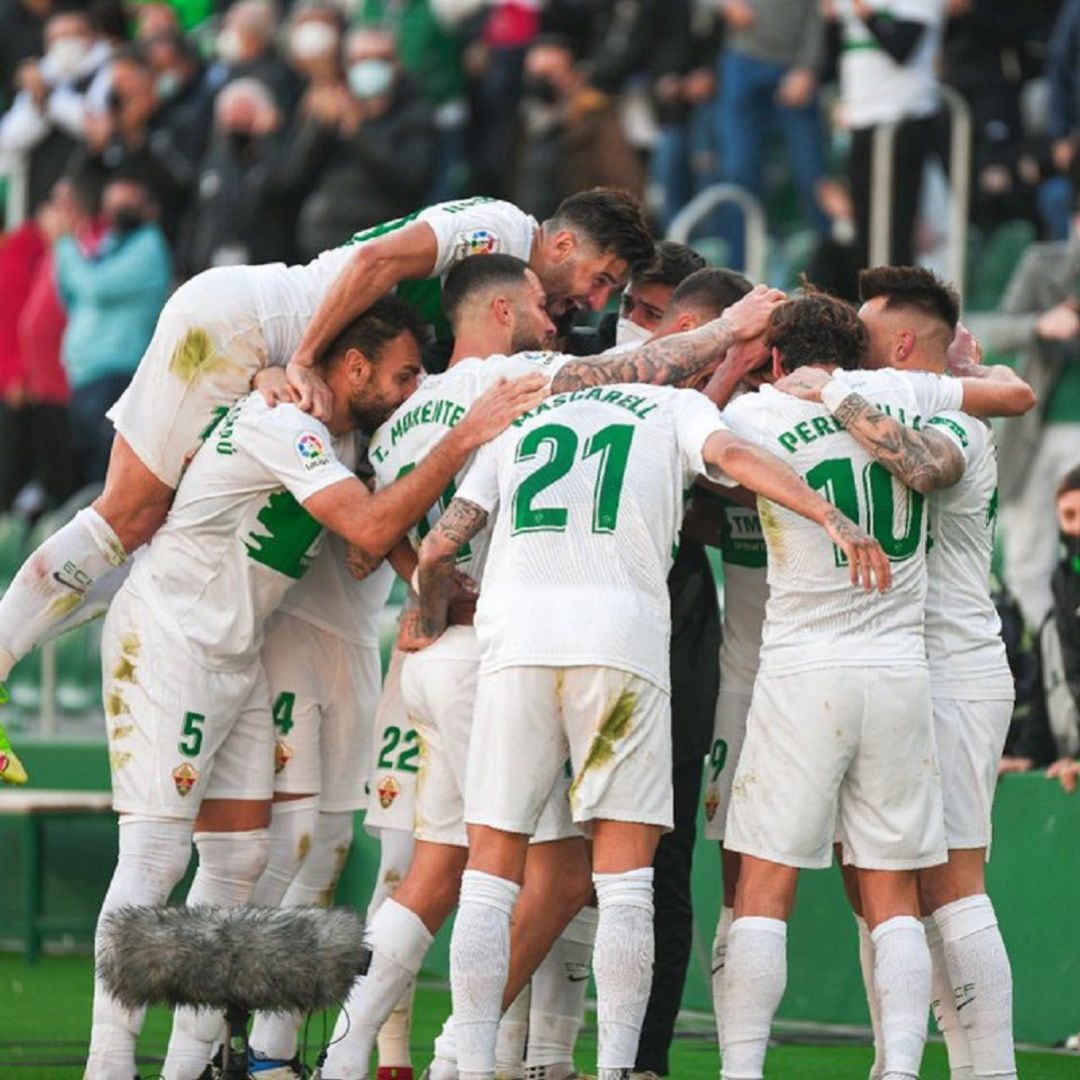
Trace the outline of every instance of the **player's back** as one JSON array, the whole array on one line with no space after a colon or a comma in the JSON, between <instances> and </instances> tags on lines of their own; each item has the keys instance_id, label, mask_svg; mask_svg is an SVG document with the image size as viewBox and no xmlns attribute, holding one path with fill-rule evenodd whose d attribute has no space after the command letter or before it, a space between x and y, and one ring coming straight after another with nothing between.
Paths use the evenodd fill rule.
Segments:
<instances>
[{"instance_id":1,"label":"player's back","mask_svg":"<svg viewBox=\"0 0 1080 1080\"><path fill-rule=\"evenodd\" d=\"M863 592L852 587L846 556L815 523L764 499L758 501L761 523L767 544L769 596L761 652L762 669L785 671L831 666L926 664L922 622L926 592L926 498L901 483L870 457L822 405L805 401L766 386L758 394L739 397L723 414L734 432L769 448L845 514L877 538L892 565L892 585L885 594ZM837 373L851 388L907 426L919 426L924 408L949 399L906 373L881 370Z\"/></svg>"},{"instance_id":2,"label":"player's back","mask_svg":"<svg viewBox=\"0 0 1080 1080\"><path fill-rule=\"evenodd\" d=\"M511 665L577 666L595 664L631 670L666 688L668 684L667 655L670 613L666 580L683 511L685 490L702 467L700 450L709 434L723 428L715 408L699 393L635 384L603 387L554 395L480 452L458 495L487 507L498 505L477 616L477 631L484 649L483 671Z\"/></svg>"}]
</instances>

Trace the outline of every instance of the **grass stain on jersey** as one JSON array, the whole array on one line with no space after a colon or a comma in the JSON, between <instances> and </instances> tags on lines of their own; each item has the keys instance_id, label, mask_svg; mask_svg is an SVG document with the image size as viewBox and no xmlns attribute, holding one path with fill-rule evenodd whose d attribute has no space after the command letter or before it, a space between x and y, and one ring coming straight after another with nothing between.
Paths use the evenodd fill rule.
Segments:
<instances>
[{"instance_id":1,"label":"grass stain on jersey","mask_svg":"<svg viewBox=\"0 0 1080 1080\"><path fill-rule=\"evenodd\" d=\"M298 860L304 860L310 851L312 843L312 838L310 833L303 833L299 839L297 851L297 856Z\"/></svg>"},{"instance_id":2,"label":"grass stain on jersey","mask_svg":"<svg viewBox=\"0 0 1080 1080\"><path fill-rule=\"evenodd\" d=\"M226 357L217 352L208 331L200 327L194 327L188 331L174 350L170 359L169 368L171 373L185 383L191 383L205 374L218 371L230 363Z\"/></svg>"},{"instance_id":3,"label":"grass stain on jersey","mask_svg":"<svg viewBox=\"0 0 1080 1080\"><path fill-rule=\"evenodd\" d=\"M104 709L107 718L113 719L122 715L130 715L130 708L122 696L122 695L116 692L109 692L104 699Z\"/></svg>"},{"instance_id":4,"label":"grass stain on jersey","mask_svg":"<svg viewBox=\"0 0 1080 1080\"><path fill-rule=\"evenodd\" d=\"M117 724L112 727L109 732L109 737L110 741L118 741L129 737L135 732L135 728L134 724L128 723L126 724Z\"/></svg>"},{"instance_id":5,"label":"grass stain on jersey","mask_svg":"<svg viewBox=\"0 0 1080 1080\"><path fill-rule=\"evenodd\" d=\"M616 701L606 719L602 722L594 737L581 770L570 787L569 797L572 804L575 800L578 787L588 773L604 766L614 758L617 743L629 734L638 700L638 693L626 690L622 692Z\"/></svg>"},{"instance_id":6,"label":"grass stain on jersey","mask_svg":"<svg viewBox=\"0 0 1080 1080\"><path fill-rule=\"evenodd\" d=\"M82 604L86 598L83 593L70 592L55 598L50 602L48 610L50 615L59 619L64 617Z\"/></svg>"},{"instance_id":7,"label":"grass stain on jersey","mask_svg":"<svg viewBox=\"0 0 1080 1080\"><path fill-rule=\"evenodd\" d=\"M135 665L130 657L122 654L113 669L112 676L116 681L133 683L136 681L135 676Z\"/></svg>"},{"instance_id":8,"label":"grass stain on jersey","mask_svg":"<svg viewBox=\"0 0 1080 1080\"><path fill-rule=\"evenodd\" d=\"M134 659L139 657L141 650L141 641L137 633L130 633L122 636L120 640L120 649L122 653Z\"/></svg>"},{"instance_id":9,"label":"grass stain on jersey","mask_svg":"<svg viewBox=\"0 0 1080 1080\"><path fill-rule=\"evenodd\" d=\"M774 505L763 498L758 498L758 512L762 533L767 544L768 559L778 566L782 565L786 562L787 554L785 548L784 535Z\"/></svg>"},{"instance_id":10,"label":"grass stain on jersey","mask_svg":"<svg viewBox=\"0 0 1080 1080\"><path fill-rule=\"evenodd\" d=\"M122 769L133 760L133 753L126 751L112 751L109 755L109 763L111 772L115 774Z\"/></svg>"}]
</instances>

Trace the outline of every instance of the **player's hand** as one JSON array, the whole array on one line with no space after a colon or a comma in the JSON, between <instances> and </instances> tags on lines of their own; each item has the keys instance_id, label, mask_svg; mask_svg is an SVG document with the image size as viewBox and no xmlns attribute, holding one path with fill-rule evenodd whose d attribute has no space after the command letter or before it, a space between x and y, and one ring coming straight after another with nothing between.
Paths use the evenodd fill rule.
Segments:
<instances>
[{"instance_id":1,"label":"player's hand","mask_svg":"<svg viewBox=\"0 0 1080 1080\"><path fill-rule=\"evenodd\" d=\"M787 298L782 291L765 285L758 285L754 289L724 311L721 317L731 330L735 341L749 340L759 336L765 331L772 311Z\"/></svg>"},{"instance_id":2,"label":"player's hand","mask_svg":"<svg viewBox=\"0 0 1080 1080\"><path fill-rule=\"evenodd\" d=\"M401 622L396 642L396 646L400 651L408 653L418 652L431 645L439 638L426 636L421 631L420 613L418 609L414 609L406 613Z\"/></svg>"},{"instance_id":3,"label":"player's hand","mask_svg":"<svg viewBox=\"0 0 1080 1080\"><path fill-rule=\"evenodd\" d=\"M1046 340L1061 341L1068 341L1076 337L1080 331L1080 316L1070 303L1064 302L1059 304L1040 315L1036 323L1036 331L1039 337Z\"/></svg>"},{"instance_id":4,"label":"player's hand","mask_svg":"<svg viewBox=\"0 0 1080 1080\"><path fill-rule=\"evenodd\" d=\"M298 404L299 396L289 383L285 370L279 367L272 366L263 368L256 372L252 379L252 388L262 396L267 405L272 408L279 404L286 403Z\"/></svg>"},{"instance_id":5,"label":"player's hand","mask_svg":"<svg viewBox=\"0 0 1080 1080\"><path fill-rule=\"evenodd\" d=\"M794 109L801 109L808 105L812 99L817 83L816 75L811 67L797 66L790 69L780 81L775 94L776 102L779 106Z\"/></svg>"},{"instance_id":6,"label":"player's hand","mask_svg":"<svg viewBox=\"0 0 1080 1080\"><path fill-rule=\"evenodd\" d=\"M968 328L963 323L958 323L953 340L947 350L946 355L948 370L955 375L967 374L971 367L981 365L983 361L983 353L980 344Z\"/></svg>"},{"instance_id":7,"label":"player's hand","mask_svg":"<svg viewBox=\"0 0 1080 1080\"><path fill-rule=\"evenodd\" d=\"M350 575L354 580L362 581L380 567L384 561L382 556L373 556L366 551L350 543L346 547L345 564Z\"/></svg>"},{"instance_id":8,"label":"player's hand","mask_svg":"<svg viewBox=\"0 0 1080 1080\"><path fill-rule=\"evenodd\" d=\"M826 517L824 526L830 537L844 552L849 562L851 584L856 587L861 586L868 593L876 587L879 592L884 593L891 583L891 570L890 565L879 543L837 509L831 508Z\"/></svg>"},{"instance_id":9,"label":"player's hand","mask_svg":"<svg viewBox=\"0 0 1080 1080\"><path fill-rule=\"evenodd\" d=\"M537 406L548 396L550 385L548 377L538 372L510 380L502 380L478 398L463 419L453 430L472 448L476 448L493 439L508 427L511 422Z\"/></svg>"},{"instance_id":10,"label":"player's hand","mask_svg":"<svg viewBox=\"0 0 1080 1080\"><path fill-rule=\"evenodd\" d=\"M455 570L454 579L454 590L451 595L448 607L448 623L452 625L469 626L473 625L478 594L478 587L476 581L468 575Z\"/></svg>"},{"instance_id":11,"label":"player's hand","mask_svg":"<svg viewBox=\"0 0 1080 1080\"><path fill-rule=\"evenodd\" d=\"M1049 766L1046 772L1047 779L1057 779L1065 793L1072 795L1076 792L1080 775L1080 762L1071 758L1063 758L1056 761Z\"/></svg>"},{"instance_id":12,"label":"player's hand","mask_svg":"<svg viewBox=\"0 0 1080 1080\"><path fill-rule=\"evenodd\" d=\"M774 385L776 389L800 399L812 402L821 403L821 390L832 378L832 374L820 368L804 366L778 380Z\"/></svg>"},{"instance_id":13,"label":"player's hand","mask_svg":"<svg viewBox=\"0 0 1080 1080\"><path fill-rule=\"evenodd\" d=\"M1004 756L998 761L997 772L998 776L1014 773L1021 773L1031 771L1034 766L1034 761L1029 758Z\"/></svg>"},{"instance_id":14,"label":"player's hand","mask_svg":"<svg viewBox=\"0 0 1080 1080\"><path fill-rule=\"evenodd\" d=\"M301 410L308 412L317 419L325 423L330 419L333 405L333 399L330 390L320 376L314 372L311 366L300 361L294 356L285 369L288 382L297 395L296 403Z\"/></svg>"}]
</instances>

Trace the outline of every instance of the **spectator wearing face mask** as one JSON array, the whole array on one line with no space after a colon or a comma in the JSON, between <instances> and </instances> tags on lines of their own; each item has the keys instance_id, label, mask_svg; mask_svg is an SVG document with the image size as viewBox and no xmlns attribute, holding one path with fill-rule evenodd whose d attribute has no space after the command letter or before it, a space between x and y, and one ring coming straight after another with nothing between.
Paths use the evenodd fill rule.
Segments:
<instances>
[{"instance_id":1,"label":"spectator wearing face mask","mask_svg":"<svg viewBox=\"0 0 1080 1080\"><path fill-rule=\"evenodd\" d=\"M338 9L327 6L312 6L296 10L291 18L286 40L286 55L289 65L303 80L307 91L315 87L344 86L344 73L342 65L342 46L343 20Z\"/></svg>"},{"instance_id":2,"label":"spectator wearing face mask","mask_svg":"<svg viewBox=\"0 0 1080 1080\"><path fill-rule=\"evenodd\" d=\"M17 93L9 109L0 120L0 154L10 154L27 168L28 209L31 213L48 195L84 134L86 113L105 109L109 86L108 64L111 48L97 37L89 17L84 12L68 11L51 15L44 28L45 56L24 61L15 74Z\"/></svg>"},{"instance_id":3,"label":"spectator wearing face mask","mask_svg":"<svg viewBox=\"0 0 1080 1080\"><path fill-rule=\"evenodd\" d=\"M228 84L220 93L215 104L214 134L201 168L188 221L182 235L178 259L183 273L190 276L212 266L296 261L293 240L296 211L283 169L284 148L282 118L270 91L256 79L241 79Z\"/></svg>"},{"instance_id":4,"label":"spectator wearing face mask","mask_svg":"<svg viewBox=\"0 0 1080 1080\"><path fill-rule=\"evenodd\" d=\"M277 28L277 18L274 6L264 0L239 0L226 11L221 29L215 40L216 61L211 70L211 80L215 90L229 81L241 78L256 78L270 88L280 109L286 114L291 114L298 97L297 79L275 50L274 39Z\"/></svg>"},{"instance_id":5,"label":"spectator wearing face mask","mask_svg":"<svg viewBox=\"0 0 1080 1080\"><path fill-rule=\"evenodd\" d=\"M522 110L524 134L518 173L516 204L541 219L549 217L561 200L575 192L598 186L620 186L641 197L644 187L644 165L626 138L613 99L591 85L570 38L546 34L536 39L526 55Z\"/></svg>"},{"instance_id":6,"label":"spectator wearing face mask","mask_svg":"<svg viewBox=\"0 0 1080 1080\"><path fill-rule=\"evenodd\" d=\"M141 40L141 50L154 76L154 88L159 110L161 123L190 134L192 140L191 153L198 151L198 135L208 130L212 122L214 95L209 83L204 65L189 41L174 31L149 36Z\"/></svg>"},{"instance_id":7,"label":"spectator wearing face mask","mask_svg":"<svg viewBox=\"0 0 1080 1080\"><path fill-rule=\"evenodd\" d=\"M356 231L414 210L427 191L435 162L436 134L430 109L400 65L393 36L385 30L363 27L351 31L345 44L345 85L312 86L304 97L287 171L293 188L306 196L299 211L298 238L301 255L306 259L339 244Z\"/></svg>"},{"instance_id":8,"label":"spectator wearing face mask","mask_svg":"<svg viewBox=\"0 0 1080 1080\"><path fill-rule=\"evenodd\" d=\"M138 181L115 179L105 187L101 212L109 228L98 253L88 256L68 231L55 240L56 279L69 315L61 352L73 395L69 413L75 445L84 468L85 482L103 480L114 433L104 415L126 386L152 336L156 321L167 296L172 274L171 256L164 236L156 221L158 208L146 185Z\"/></svg>"}]
</instances>

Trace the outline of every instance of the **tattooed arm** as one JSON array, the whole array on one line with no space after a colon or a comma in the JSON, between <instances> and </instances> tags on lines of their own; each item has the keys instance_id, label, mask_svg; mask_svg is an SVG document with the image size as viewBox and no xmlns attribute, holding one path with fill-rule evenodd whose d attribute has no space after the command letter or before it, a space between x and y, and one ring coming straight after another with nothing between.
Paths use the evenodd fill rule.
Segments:
<instances>
[{"instance_id":1,"label":"tattooed arm","mask_svg":"<svg viewBox=\"0 0 1080 1080\"><path fill-rule=\"evenodd\" d=\"M963 475L966 465L963 453L953 440L930 428L915 430L909 429L881 411L857 393L850 393L833 410L834 416L854 439L885 468L909 487L923 494L955 484Z\"/></svg>"},{"instance_id":2,"label":"tattooed arm","mask_svg":"<svg viewBox=\"0 0 1080 1080\"><path fill-rule=\"evenodd\" d=\"M451 597L455 586L455 561L458 550L485 527L489 513L476 504L456 497L422 543L419 556L420 615L420 632L429 643L441 635L446 628Z\"/></svg>"},{"instance_id":3,"label":"tattooed arm","mask_svg":"<svg viewBox=\"0 0 1080 1080\"><path fill-rule=\"evenodd\" d=\"M764 331L771 311L785 298L779 290L759 286L725 311L721 317L694 330L653 340L635 350L575 359L565 364L552 379L552 394L616 383L677 384L692 379L716 364L735 343L756 337Z\"/></svg>"}]
</instances>

